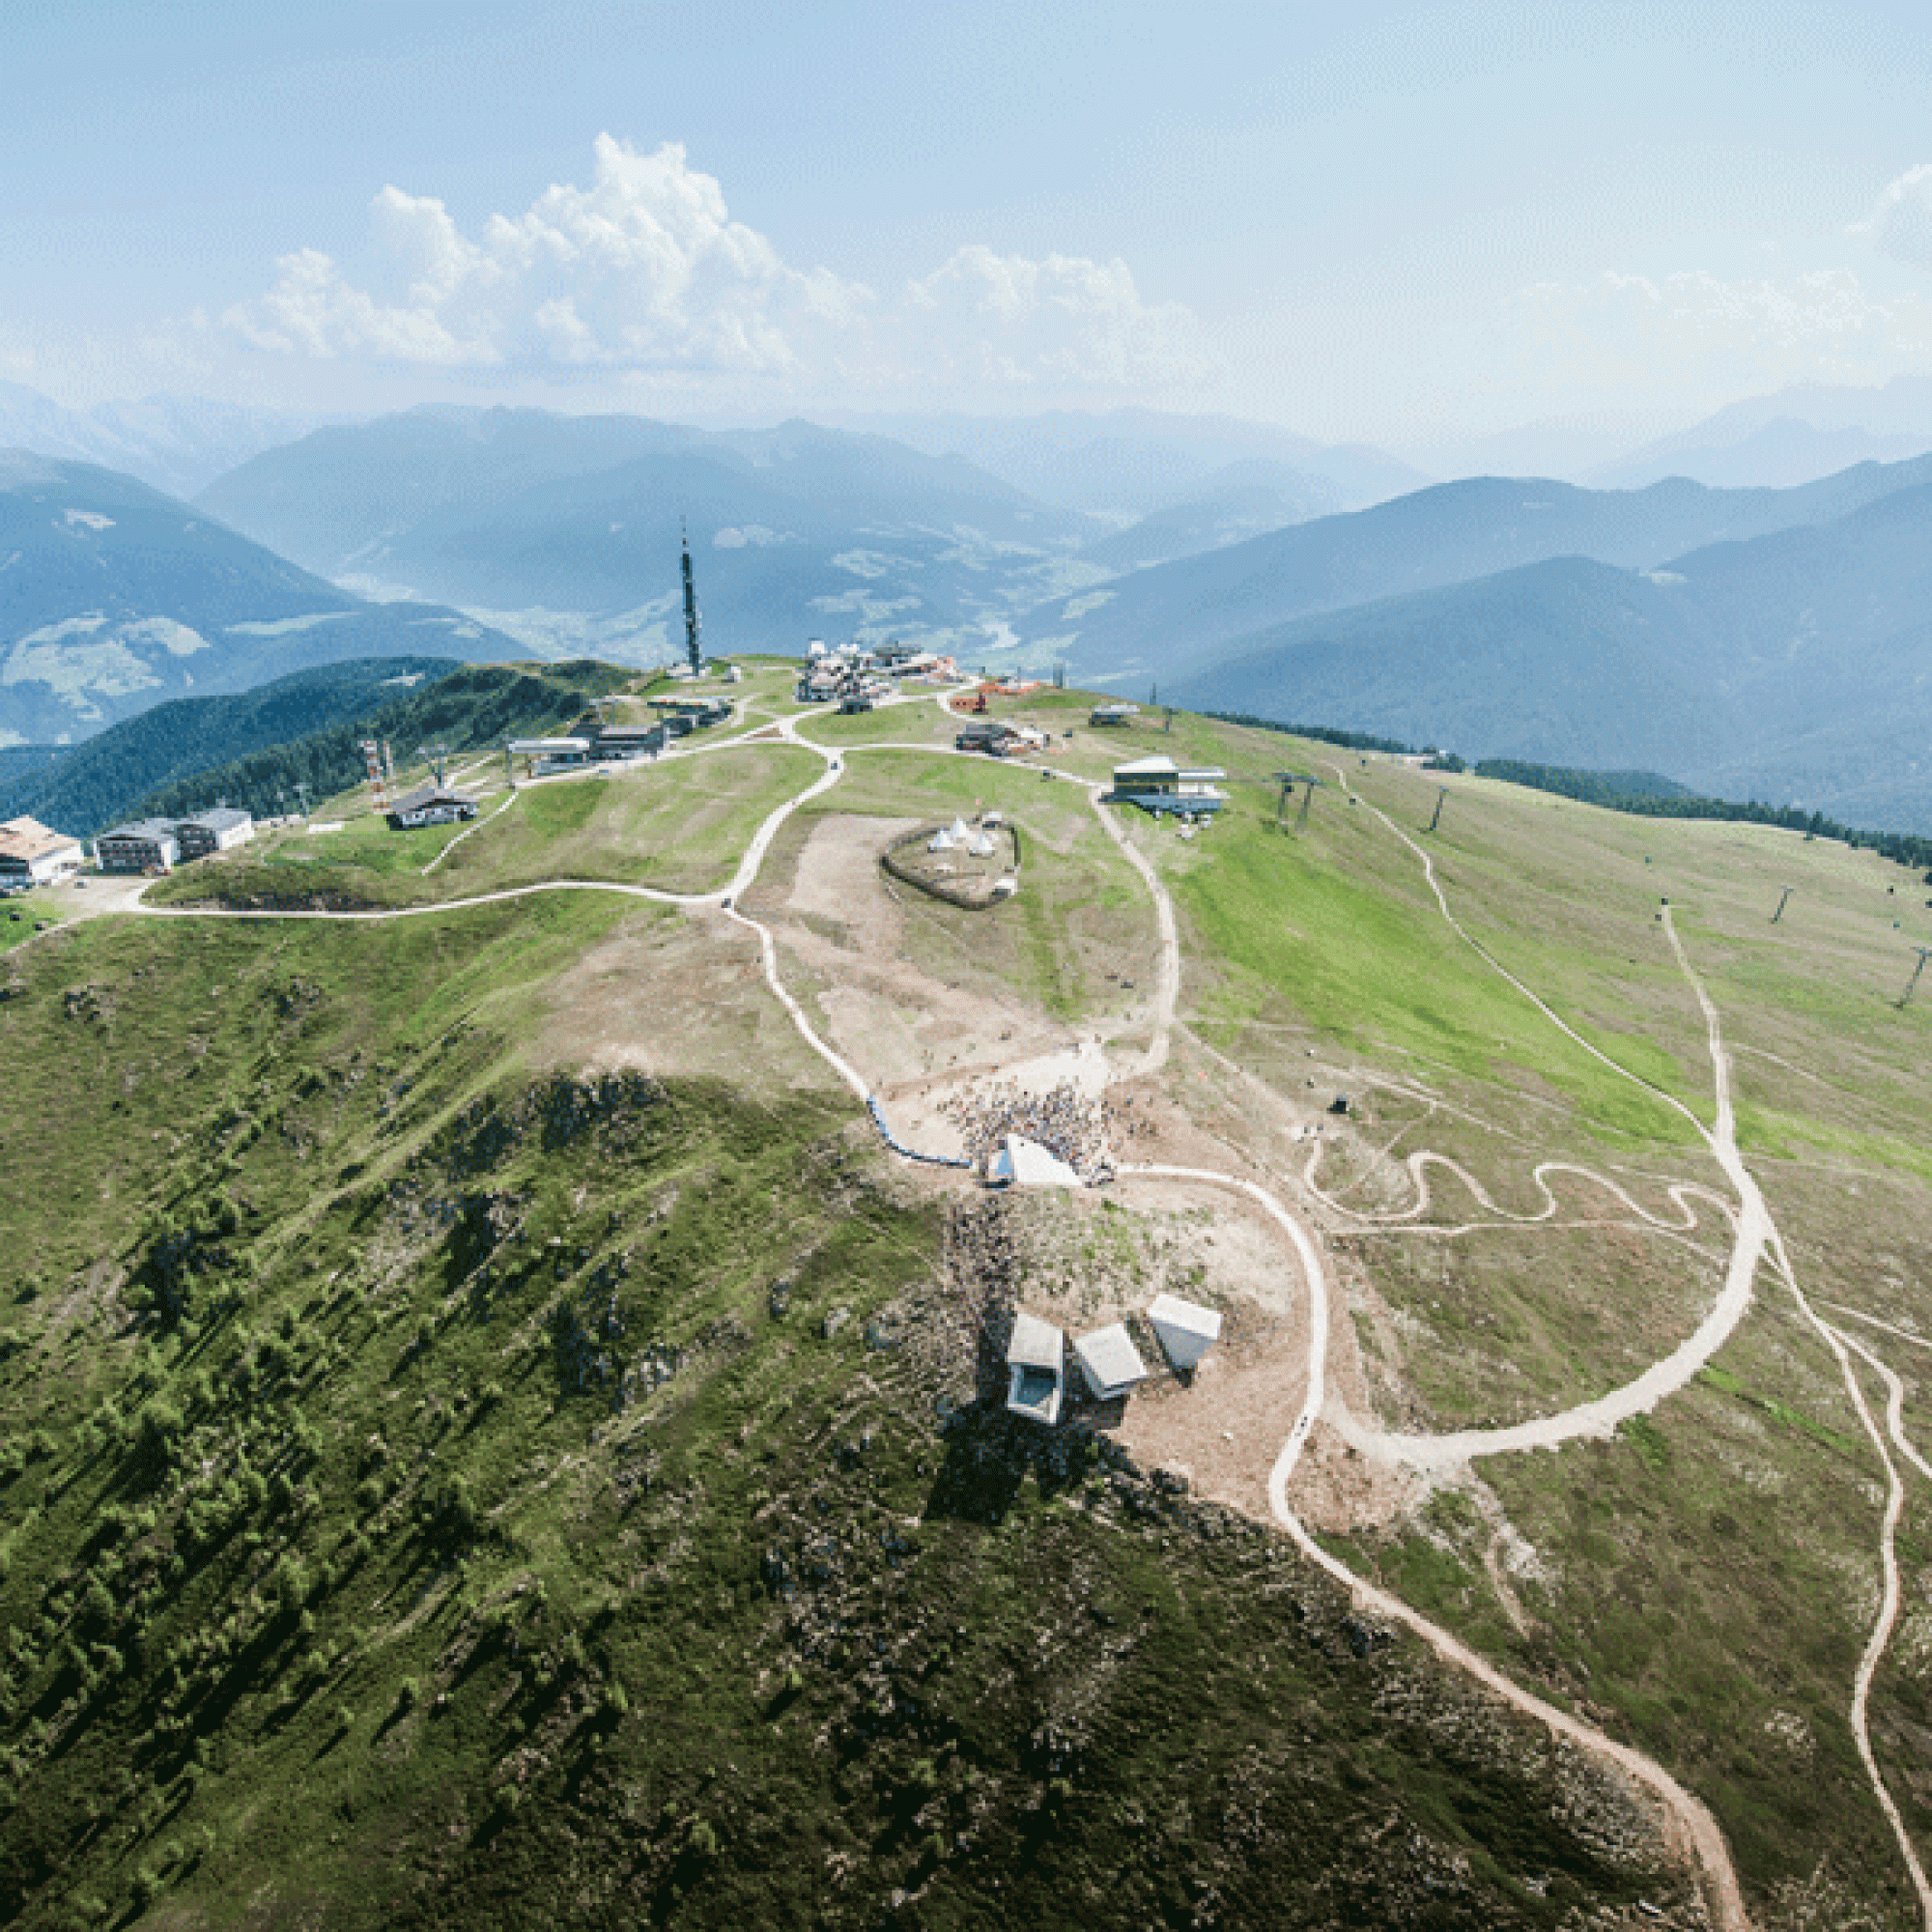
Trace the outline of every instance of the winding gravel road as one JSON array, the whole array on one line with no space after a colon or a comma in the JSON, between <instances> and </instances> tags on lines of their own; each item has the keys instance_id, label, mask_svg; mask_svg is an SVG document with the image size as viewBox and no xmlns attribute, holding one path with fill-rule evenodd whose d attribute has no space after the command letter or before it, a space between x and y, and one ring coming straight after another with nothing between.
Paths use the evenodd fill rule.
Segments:
<instances>
[{"instance_id":1,"label":"winding gravel road","mask_svg":"<svg viewBox=\"0 0 1932 1932\"><path fill-rule=\"evenodd\" d=\"M1176 1179L1244 1193L1274 1222L1295 1254L1308 1285L1311 1317L1307 1386L1267 1483L1272 1513L1302 1554L1377 1613L1409 1630L1440 1657L1563 1738L1615 1765L1661 1801L1682 1851L1700 1866L1712 1914L1723 1932L1749 1932L1742 1895L1721 1832L1708 1809L1657 1763L1522 1689L1447 1631L1356 1575L1315 1541L1293 1509L1288 1487L1325 1403L1332 1292L1321 1252L1308 1226L1274 1194L1249 1179L1204 1169L1152 1165L1122 1168L1121 1180L1131 1185ZM1723 1293L1692 1337L1637 1380L1595 1402L1517 1429L1419 1436L1363 1432L1362 1440L1383 1455L1429 1467L1605 1433L1682 1387L1730 1334L1750 1301L1755 1269L1776 1231L1736 1147L1726 1058L1717 1014L1666 918L1669 940L1706 1015L1717 1097L1717 1124L1708 1129L1690 1109L1607 1058L1498 962L1454 919L1427 853L1380 812L1376 813L1419 856L1445 921L1496 971L1582 1049L1672 1106L1691 1122L1739 1193L1733 1248ZM148 917L335 921L372 923L442 914L560 891L610 893L692 909L717 907L757 938L766 982L810 1047L862 1101L870 1095L866 1078L829 1046L781 981L774 935L737 903L756 878L775 837L793 812L838 782L849 752L890 749L945 756L975 756L930 744L826 748L799 735L797 717L777 720L777 737L818 753L824 772L762 821L728 884L711 893L683 894L600 881L554 880L429 905L354 912L280 912L137 905ZM1148 887L1158 928L1161 960L1151 1008L1152 1042L1134 1074L1156 1070L1166 1063L1179 997L1181 960L1173 905L1156 870L1100 804L1096 782L1063 771L1054 775L1086 787L1097 815ZM1932 1897L1879 1776L1862 1725L1863 1698L1896 1611L1896 1570L1889 1544L1899 1506L1894 1465L1883 1457L1894 1490L1887 1520L1888 1610L1861 1670L1856 1700L1861 1750L1932 1918ZM1427 1207L1425 1156L1412 1155L1420 1214ZM1671 1190L1680 1212L1696 1224L1685 1194L1714 1195L1687 1188ZM1843 1344L1836 1344L1862 1415L1865 1411ZM1616 1184L1590 1175L1643 1213ZM1896 1400L1889 1418L1903 1445Z\"/></svg>"}]
</instances>

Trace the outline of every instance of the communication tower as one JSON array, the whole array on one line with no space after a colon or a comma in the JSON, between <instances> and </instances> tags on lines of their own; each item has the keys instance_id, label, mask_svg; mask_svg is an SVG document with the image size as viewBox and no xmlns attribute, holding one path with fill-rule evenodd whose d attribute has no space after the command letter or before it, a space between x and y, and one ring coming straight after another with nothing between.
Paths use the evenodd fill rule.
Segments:
<instances>
[{"instance_id":1,"label":"communication tower","mask_svg":"<svg viewBox=\"0 0 1932 1932\"><path fill-rule=\"evenodd\" d=\"M683 596L688 665L691 676L696 677L702 675L704 662L700 642L700 626L688 536L681 522Z\"/></svg>"}]
</instances>

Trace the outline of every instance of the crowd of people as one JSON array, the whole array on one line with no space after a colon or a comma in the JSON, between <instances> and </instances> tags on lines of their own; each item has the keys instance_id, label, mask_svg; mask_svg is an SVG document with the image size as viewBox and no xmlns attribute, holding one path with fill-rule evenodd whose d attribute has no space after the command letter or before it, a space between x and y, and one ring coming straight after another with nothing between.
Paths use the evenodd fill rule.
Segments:
<instances>
[{"instance_id":1,"label":"crowd of people","mask_svg":"<svg viewBox=\"0 0 1932 1932\"><path fill-rule=\"evenodd\" d=\"M967 1158L981 1172L1010 1135L1022 1137L1046 1149L1090 1180L1113 1166L1114 1112L1104 1098L1088 1096L1066 1082L1039 1094L1014 1082L1002 1079L945 1101L942 1111L961 1134Z\"/></svg>"}]
</instances>

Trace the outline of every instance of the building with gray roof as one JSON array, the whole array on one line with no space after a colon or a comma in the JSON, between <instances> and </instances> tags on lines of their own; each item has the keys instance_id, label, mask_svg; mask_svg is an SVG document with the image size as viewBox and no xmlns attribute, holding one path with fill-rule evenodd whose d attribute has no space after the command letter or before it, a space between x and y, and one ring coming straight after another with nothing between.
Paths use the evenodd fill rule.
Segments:
<instances>
[{"instance_id":1,"label":"building with gray roof","mask_svg":"<svg viewBox=\"0 0 1932 1932\"><path fill-rule=\"evenodd\" d=\"M176 823L175 827L182 863L239 846L252 838L254 822L250 813L242 809L220 806Z\"/></svg>"},{"instance_id":2,"label":"building with gray roof","mask_svg":"<svg viewBox=\"0 0 1932 1932\"><path fill-rule=\"evenodd\" d=\"M1007 1356L1009 1378L1007 1406L1009 1411L1049 1427L1058 1421L1064 1391L1065 1338L1061 1329L1038 1317L1016 1311Z\"/></svg>"},{"instance_id":3,"label":"building with gray roof","mask_svg":"<svg viewBox=\"0 0 1932 1932\"><path fill-rule=\"evenodd\" d=\"M181 848L174 821L150 819L128 823L98 836L95 842L97 859L103 873L141 874L170 870L178 862Z\"/></svg>"}]
</instances>

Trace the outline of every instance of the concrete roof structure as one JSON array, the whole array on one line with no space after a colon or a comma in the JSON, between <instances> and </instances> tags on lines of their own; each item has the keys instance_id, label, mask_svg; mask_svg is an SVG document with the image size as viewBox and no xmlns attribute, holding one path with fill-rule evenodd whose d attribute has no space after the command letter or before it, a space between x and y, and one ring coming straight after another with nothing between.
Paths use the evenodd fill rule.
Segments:
<instances>
[{"instance_id":1,"label":"concrete roof structure","mask_svg":"<svg viewBox=\"0 0 1932 1932\"><path fill-rule=\"evenodd\" d=\"M1058 1421L1064 1389L1065 1336L1057 1326L1021 1310L1014 1315L1013 1328L1006 1357L1010 1376L1007 1405L1009 1411L1050 1426Z\"/></svg>"},{"instance_id":2,"label":"concrete roof structure","mask_svg":"<svg viewBox=\"0 0 1932 1932\"><path fill-rule=\"evenodd\" d=\"M165 841L177 843L177 821L155 818L127 822L99 835L99 839L139 839L153 842Z\"/></svg>"},{"instance_id":3,"label":"concrete roof structure","mask_svg":"<svg viewBox=\"0 0 1932 1932\"><path fill-rule=\"evenodd\" d=\"M1075 1340L1072 1350L1090 1388L1097 1400L1108 1401L1127 1395L1149 1373L1124 1323L1114 1323Z\"/></svg>"},{"instance_id":4,"label":"concrete roof structure","mask_svg":"<svg viewBox=\"0 0 1932 1932\"><path fill-rule=\"evenodd\" d=\"M1194 1367L1219 1339L1223 1319L1218 1312L1163 1293L1151 1305L1147 1315L1169 1360L1179 1372Z\"/></svg>"},{"instance_id":5,"label":"concrete roof structure","mask_svg":"<svg viewBox=\"0 0 1932 1932\"><path fill-rule=\"evenodd\" d=\"M1065 1337L1058 1326L1024 1311L1017 1311L1007 1353L1007 1364L1044 1368L1058 1375L1064 1367Z\"/></svg>"}]
</instances>

